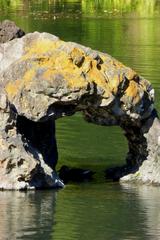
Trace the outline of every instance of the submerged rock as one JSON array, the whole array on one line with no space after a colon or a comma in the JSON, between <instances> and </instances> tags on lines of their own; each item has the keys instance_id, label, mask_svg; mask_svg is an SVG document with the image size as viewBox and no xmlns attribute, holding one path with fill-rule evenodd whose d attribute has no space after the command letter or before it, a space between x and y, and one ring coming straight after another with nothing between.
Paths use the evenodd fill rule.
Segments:
<instances>
[{"instance_id":1,"label":"submerged rock","mask_svg":"<svg viewBox=\"0 0 160 240\"><path fill-rule=\"evenodd\" d=\"M63 165L58 172L59 173L59 177L63 180L64 183L68 183L69 181L76 182L82 182L87 180L91 180L93 176L96 173L88 169L77 168L73 168Z\"/></svg>"},{"instance_id":2,"label":"submerged rock","mask_svg":"<svg viewBox=\"0 0 160 240\"><path fill-rule=\"evenodd\" d=\"M54 130L55 120L61 117L72 115L78 111L82 111L85 119L89 122L106 126L118 125L124 129L129 145L129 151L127 157L127 164L132 171L127 172L127 177L122 180L131 180L160 184L159 158L160 146L160 126L156 111L153 106L154 96L154 92L150 83L130 68L125 66L107 54L99 52L75 43L62 41L57 37L47 33L40 33L36 32L0 45L0 142L1 146L0 157L0 188L5 189L20 189L56 187L63 185L56 174L55 170L55 166L57 162L57 149ZM137 170L133 175L133 169Z\"/></svg>"},{"instance_id":3,"label":"submerged rock","mask_svg":"<svg viewBox=\"0 0 160 240\"><path fill-rule=\"evenodd\" d=\"M135 173L138 169L136 165L135 164L135 169L132 165L131 167L128 163L128 165L113 167L109 168L105 170L105 176L107 180L119 181L122 177L131 173Z\"/></svg>"}]
</instances>

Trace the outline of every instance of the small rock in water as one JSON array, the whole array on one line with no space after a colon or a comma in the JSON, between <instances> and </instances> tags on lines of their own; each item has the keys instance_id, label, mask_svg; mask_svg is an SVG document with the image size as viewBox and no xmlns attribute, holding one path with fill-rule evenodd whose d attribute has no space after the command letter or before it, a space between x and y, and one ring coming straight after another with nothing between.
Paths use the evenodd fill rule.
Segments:
<instances>
[{"instance_id":1,"label":"small rock in water","mask_svg":"<svg viewBox=\"0 0 160 240\"><path fill-rule=\"evenodd\" d=\"M0 43L4 43L8 41L10 41L16 38L20 38L25 35L25 32L18 27L17 27L15 23L9 20L4 20L6 21L0 22Z\"/></svg>"},{"instance_id":2,"label":"small rock in water","mask_svg":"<svg viewBox=\"0 0 160 240\"><path fill-rule=\"evenodd\" d=\"M128 174L134 171L135 170L132 166L132 169L130 166L124 165L125 166L114 167L106 169L105 174L106 179L109 179L115 181L119 181L119 179Z\"/></svg>"},{"instance_id":3,"label":"small rock in water","mask_svg":"<svg viewBox=\"0 0 160 240\"><path fill-rule=\"evenodd\" d=\"M63 165L58 172L59 172L59 176L64 182L65 183L70 182L68 181L78 182L82 182L86 180L91 180L93 175L94 174L96 173L88 169L75 168L71 168L67 166Z\"/></svg>"}]
</instances>

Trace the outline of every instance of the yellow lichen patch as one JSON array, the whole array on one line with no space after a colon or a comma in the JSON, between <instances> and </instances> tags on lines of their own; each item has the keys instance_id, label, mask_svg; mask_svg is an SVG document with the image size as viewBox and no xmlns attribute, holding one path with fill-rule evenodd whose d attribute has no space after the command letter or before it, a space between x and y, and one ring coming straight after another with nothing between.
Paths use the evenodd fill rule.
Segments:
<instances>
[{"instance_id":1,"label":"yellow lichen patch","mask_svg":"<svg viewBox=\"0 0 160 240\"><path fill-rule=\"evenodd\" d=\"M46 80L50 81L53 77L55 73L55 70L49 69L48 69L43 73L42 77L45 81Z\"/></svg>"},{"instance_id":2,"label":"yellow lichen patch","mask_svg":"<svg viewBox=\"0 0 160 240\"><path fill-rule=\"evenodd\" d=\"M133 104L136 105L140 100L140 96L138 92L137 94L134 98L133 100Z\"/></svg>"},{"instance_id":3,"label":"yellow lichen patch","mask_svg":"<svg viewBox=\"0 0 160 240\"><path fill-rule=\"evenodd\" d=\"M81 75L76 73L78 72L75 72L71 73L67 71L67 72L62 73L64 74L64 75L65 80L67 80L67 84L69 88L83 88L87 86L87 82L85 81L83 77L79 76Z\"/></svg>"},{"instance_id":4,"label":"yellow lichen patch","mask_svg":"<svg viewBox=\"0 0 160 240\"><path fill-rule=\"evenodd\" d=\"M36 73L36 69L32 68L34 69L27 70L23 77L21 81L25 84L23 85L27 85L30 81L31 82Z\"/></svg>"},{"instance_id":5,"label":"yellow lichen patch","mask_svg":"<svg viewBox=\"0 0 160 240\"><path fill-rule=\"evenodd\" d=\"M114 78L110 79L110 81L108 83L109 89L110 89L112 93L116 94L117 92L120 81L120 77L117 75L115 75Z\"/></svg>"},{"instance_id":6,"label":"yellow lichen patch","mask_svg":"<svg viewBox=\"0 0 160 240\"><path fill-rule=\"evenodd\" d=\"M125 76L128 80L132 80L136 78L135 77L137 76L137 73L133 70L129 68L128 67L128 71L127 72L127 68L125 72Z\"/></svg>"},{"instance_id":7,"label":"yellow lichen patch","mask_svg":"<svg viewBox=\"0 0 160 240\"><path fill-rule=\"evenodd\" d=\"M99 55L103 62L108 61L109 60L109 56L105 54L99 54Z\"/></svg>"},{"instance_id":8,"label":"yellow lichen patch","mask_svg":"<svg viewBox=\"0 0 160 240\"><path fill-rule=\"evenodd\" d=\"M99 54L99 55L102 60L104 64L108 64L111 65L112 64L113 66L113 59L111 58L112 57L106 54Z\"/></svg>"},{"instance_id":9,"label":"yellow lichen patch","mask_svg":"<svg viewBox=\"0 0 160 240\"><path fill-rule=\"evenodd\" d=\"M130 97L135 98L137 96L138 92L138 84L134 81L130 81L129 84L128 88L126 90L126 95Z\"/></svg>"},{"instance_id":10,"label":"yellow lichen patch","mask_svg":"<svg viewBox=\"0 0 160 240\"><path fill-rule=\"evenodd\" d=\"M70 54L72 58L79 56L77 57L81 56L84 56L84 51L82 51L82 50L75 47L75 49L74 47Z\"/></svg>"},{"instance_id":11,"label":"yellow lichen patch","mask_svg":"<svg viewBox=\"0 0 160 240\"><path fill-rule=\"evenodd\" d=\"M117 68L115 69L121 69L127 66L124 65L124 64L114 59L113 61L113 65Z\"/></svg>"},{"instance_id":12,"label":"yellow lichen patch","mask_svg":"<svg viewBox=\"0 0 160 240\"><path fill-rule=\"evenodd\" d=\"M115 95L117 92L119 85L124 79L124 74L122 70L121 72L116 70L117 69L112 68L112 66L106 64L102 64L101 67L101 71L105 77L106 81L108 84L108 86L111 92Z\"/></svg>"},{"instance_id":13,"label":"yellow lichen patch","mask_svg":"<svg viewBox=\"0 0 160 240\"><path fill-rule=\"evenodd\" d=\"M13 97L17 95L17 93L22 89L20 88L25 87L27 86L29 82L31 82L33 78L35 75L35 71L36 70L32 69L27 71L26 72L20 81L20 79L18 79L14 81L9 82L6 86L5 88L8 95L8 96L13 98Z\"/></svg>"},{"instance_id":14,"label":"yellow lichen patch","mask_svg":"<svg viewBox=\"0 0 160 240\"><path fill-rule=\"evenodd\" d=\"M85 54L84 53L81 49L75 48L74 47L70 54L72 60L76 62L75 63L77 62L78 63L76 64L81 63L81 60L84 58Z\"/></svg>"},{"instance_id":15,"label":"yellow lichen patch","mask_svg":"<svg viewBox=\"0 0 160 240\"><path fill-rule=\"evenodd\" d=\"M57 75L61 75L64 80L68 86L69 87L83 87L87 84L85 79L81 76L82 72L82 69L81 69L75 65L69 57L67 53L63 52L59 52L59 54L55 55L53 56L55 57L51 57L45 61L41 62L41 64L40 66L47 70L42 74L42 76L45 81L51 81L55 80Z\"/></svg>"},{"instance_id":16,"label":"yellow lichen patch","mask_svg":"<svg viewBox=\"0 0 160 240\"><path fill-rule=\"evenodd\" d=\"M61 53L58 53L55 59L55 66L53 66L57 69L66 69L71 67L74 68L72 69L77 68L73 63L69 57L67 53L63 52L59 52Z\"/></svg>"},{"instance_id":17,"label":"yellow lichen patch","mask_svg":"<svg viewBox=\"0 0 160 240\"><path fill-rule=\"evenodd\" d=\"M42 56L48 54L46 53L51 53L57 48L64 43L64 42L60 40L56 41L54 41L47 39L38 39L38 40L32 43L31 46L27 47L26 47L25 51L26 53L22 58L21 60L25 60L36 56Z\"/></svg>"},{"instance_id":18,"label":"yellow lichen patch","mask_svg":"<svg viewBox=\"0 0 160 240\"><path fill-rule=\"evenodd\" d=\"M81 69L84 74L87 74L90 70L92 67L92 60L91 59L87 59L86 62L85 60Z\"/></svg>"},{"instance_id":19,"label":"yellow lichen patch","mask_svg":"<svg viewBox=\"0 0 160 240\"><path fill-rule=\"evenodd\" d=\"M22 85L22 82L20 80L16 80L16 81L9 82L6 86L5 89L8 95L9 99L14 97L19 91Z\"/></svg>"},{"instance_id":20,"label":"yellow lichen patch","mask_svg":"<svg viewBox=\"0 0 160 240\"><path fill-rule=\"evenodd\" d=\"M52 53L52 56L48 57L41 57L43 58L39 57L39 59L34 63L38 65L36 66L39 67L39 66L43 68L52 69L64 69L68 67L68 66L72 64L72 66L74 66L75 67L71 60L66 52L62 51L56 51Z\"/></svg>"},{"instance_id":21,"label":"yellow lichen patch","mask_svg":"<svg viewBox=\"0 0 160 240\"><path fill-rule=\"evenodd\" d=\"M49 58L47 57L39 58L37 62L34 63L37 64L37 68L40 67L48 68L52 68L55 64L55 56L50 57Z\"/></svg>"},{"instance_id":22,"label":"yellow lichen patch","mask_svg":"<svg viewBox=\"0 0 160 240\"><path fill-rule=\"evenodd\" d=\"M74 69L68 68L69 69L64 69L58 70L48 69L44 72L43 77L44 80L47 81L55 81L57 76L61 76L61 77L66 84L69 88L81 88L86 86L87 84L87 83L84 79L84 78L80 76L80 70L79 72Z\"/></svg>"},{"instance_id":23,"label":"yellow lichen patch","mask_svg":"<svg viewBox=\"0 0 160 240\"><path fill-rule=\"evenodd\" d=\"M47 39L38 39L32 43L30 47L27 46L25 55L21 58L21 62L29 60L32 64L32 68L26 72L21 80L17 80L8 84L6 87L8 94L13 97L17 94L21 87L29 87L32 83L35 76L38 70L42 68L42 78L46 81L58 81L60 78L66 81L66 85L71 88L79 88L84 87L90 82L94 82L101 88L105 91L103 97L109 97L112 93L116 94L119 84L123 79L123 74L118 75L118 69L124 68L126 75L126 77L130 80L134 79L136 73L117 61L104 54L100 54L100 58L104 61L106 61L106 63L101 62L99 63L91 57L85 55L84 51L75 46L69 54L61 48L58 48L63 44L65 48L65 44L62 40L55 41ZM126 91L126 95L134 98L137 94L137 83L131 80L129 86ZM107 71L111 71L113 68L113 77L110 75L107 79ZM58 78L61 75L59 79Z\"/></svg>"},{"instance_id":24,"label":"yellow lichen patch","mask_svg":"<svg viewBox=\"0 0 160 240\"><path fill-rule=\"evenodd\" d=\"M95 60L93 60L89 57L88 57L85 59L89 62L90 62L91 67L90 68L87 74L88 81L90 82L94 82L100 87L104 90L105 90L105 92L104 96L108 97L109 89L109 87L105 78L103 74L100 69L97 68L97 61Z\"/></svg>"}]
</instances>

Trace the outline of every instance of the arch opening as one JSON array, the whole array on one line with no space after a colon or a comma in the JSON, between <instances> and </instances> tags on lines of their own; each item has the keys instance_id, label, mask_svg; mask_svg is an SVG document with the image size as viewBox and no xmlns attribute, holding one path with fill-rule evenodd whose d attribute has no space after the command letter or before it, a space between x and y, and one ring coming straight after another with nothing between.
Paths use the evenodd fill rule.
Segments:
<instances>
[{"instance_id":1,"label":"arch opening","mask_svg":"<svg viewBox=\"0 0 160 240\"><path fill-rule=\"evenodd\" d=\"M118 166L126 165L125 160L128 147L127 146L127 142L122 130L119 126L115 126L107 127L95 124L88 123L83 117L81 113L77 113L73 116L60 119L56 122L56 131L58 146L59 156L59 160L57 165L57 169L63 169L63 166L68 166L69 168L74 170L79 169L90 170L95 173L94 176L94 181L105 181L105 170ZM70 181L71 179L66 169L66 172L62 170L62 174L66 176ZM112 180L114 176L110 176L110 180Z\"/></svg>"},{"instance_id":2,"label":"arch opening","mask_svg":"<svg viewBox=\"0 0 160 240\"><path fill-rule=\"evenodd\" d=\"M105 109L105 114L98 113L104 109L98 110L92 108L94 107L84 109L82 106L72 104L68 105L58 104L53 104L48 108L47 115L42 117L39 121L33 121L23 116L18 115L16 121L17 134L20 134L26 150L32 152L35 148L42 156L44 161L51 169L55 170L56 164L57 166L58 156L57 141L55 131L56 119L62 118L64 116L71 116L78 112L82 112L85 121L104 126L117 126L121 127L128 142L128 151L126 159L124 159L124 164L117 164L117 166L107 168L105 172L106 178L112 180L117 181L124 176L136 172L147 157L148 153L146 139L143 132L138 124L133 125L133 123L124 123L124 119L122 120L117 118ZM83 110L79 111L81 107ZM106 160L107 162L107 155Z\"/></svg>"}]
</instances>

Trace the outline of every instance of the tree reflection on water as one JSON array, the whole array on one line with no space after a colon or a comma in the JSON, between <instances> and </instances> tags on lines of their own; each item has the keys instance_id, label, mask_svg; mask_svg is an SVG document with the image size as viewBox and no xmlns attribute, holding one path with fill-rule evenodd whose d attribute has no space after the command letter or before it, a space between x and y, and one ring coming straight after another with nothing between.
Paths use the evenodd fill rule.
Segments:
<instances>
[{"instance_id":1,"label":"tree reflection on water","mask_svg":"<svg viewBox=\"0 0 160 240\"><path fill-rule=\"evenodd\" d=\"M51 0L36 0L38 1L32 0L0 0L0 10L11 11L17 9L20 14L20 11L30 11L31 14L35 12L40 13L47 13L55 15L60 14L60 17L71 17L76 16L78 17L82 15L88 17L99 17L128 16L128 14L132 14L133 16L137 15L141 17L151 16L158 16L160 12L160 0L120 0L122 1L116 0L98 0L100 1L94 0L57 0L59 1Z\"/></svg>"}]
</instances>

